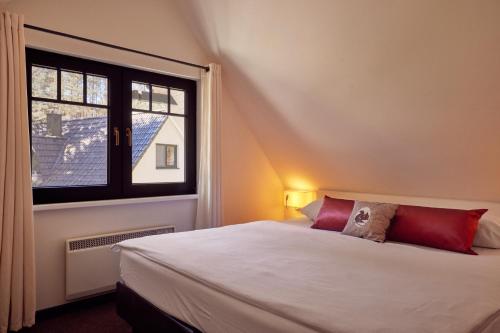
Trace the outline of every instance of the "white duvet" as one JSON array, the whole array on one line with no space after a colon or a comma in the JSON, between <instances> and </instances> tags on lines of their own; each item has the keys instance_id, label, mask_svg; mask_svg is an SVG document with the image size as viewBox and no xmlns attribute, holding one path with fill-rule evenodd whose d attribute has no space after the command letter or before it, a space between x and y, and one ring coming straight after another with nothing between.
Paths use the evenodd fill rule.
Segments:
<instances>
[{"instance_id":1,"label":"white duvet","mask_svg":"<svg viewBox=\"0 0 500 333\"><path fill-rule=\"evenodd\" d=\"M116 245L116 248L124 248L230 296L318 332L495 332L500 318L500 250L479 250L480 255L473 256L394 243L377 243L332 232L297 227L283 223L262 221L213 229L154 236L124 241Z\"/></svg>"}]
</instances>

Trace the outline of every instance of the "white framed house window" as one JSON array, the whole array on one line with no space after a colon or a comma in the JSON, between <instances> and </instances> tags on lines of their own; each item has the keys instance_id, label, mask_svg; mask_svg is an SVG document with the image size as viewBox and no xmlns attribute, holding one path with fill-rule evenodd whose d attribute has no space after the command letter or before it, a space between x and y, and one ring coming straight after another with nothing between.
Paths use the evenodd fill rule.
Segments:
<instances>
[{"instance_id":1,"label":"white framed house window","mask_svg":"<svg viewBox=\"0 0 500 333\"><path fill-rule=\"evenodd\" d=\"M156 144L156 169L174 169L178 168L177 160L177 145L169 144Z\"/></svg>"}]
</instances>

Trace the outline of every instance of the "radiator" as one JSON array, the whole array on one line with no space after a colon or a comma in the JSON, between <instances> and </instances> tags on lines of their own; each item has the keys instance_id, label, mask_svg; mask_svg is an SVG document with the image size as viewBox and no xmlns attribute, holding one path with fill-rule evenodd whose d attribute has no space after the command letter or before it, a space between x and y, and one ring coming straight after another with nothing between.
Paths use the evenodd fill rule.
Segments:
<instances>
[{"instance_id":1,"label":"radiator","mask_svg":"<svg viewBox=\"0 0 500 333\"><path fill-rule=\"evenodd\" d=\"M152 235L171 233L175 231L175 227L171 225L144 229L138 229L106 234L95 235L79 238L70 239L66 240L66 299L69 300L106 292L113 290L117 281L119 280L119 254L111 251L111 246L114 244L124 240Z\"/></svg>"}]
</instances>

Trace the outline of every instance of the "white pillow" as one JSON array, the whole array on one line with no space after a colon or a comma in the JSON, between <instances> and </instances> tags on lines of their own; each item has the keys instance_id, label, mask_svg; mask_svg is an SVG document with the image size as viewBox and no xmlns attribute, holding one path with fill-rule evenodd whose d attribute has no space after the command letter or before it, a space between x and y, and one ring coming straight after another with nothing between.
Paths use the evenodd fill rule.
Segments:
<instances>
[{"instance_id":1,"label":"white pillow","mask_svg":"<svg viewBox=\"0 0 500 333\"><path fill-rule=\"evenodd\" d=\"M323 204L323 198L316 200L301 208L299 210L302 214L306 216L310 219L314 221L315 221L318 214Z\"/></svg>"},{"instance_id":2,"label":"white pillow","mask_svg":"<svg viewBox=\"0 0 500 333\"><path fill-rule=\"evenodd\" d=\"M489 248L500 249L500 218L491 216L483 216L480 221L478 227L476 234L474 239L473 246Z\"/></svg>"}]
</instances>

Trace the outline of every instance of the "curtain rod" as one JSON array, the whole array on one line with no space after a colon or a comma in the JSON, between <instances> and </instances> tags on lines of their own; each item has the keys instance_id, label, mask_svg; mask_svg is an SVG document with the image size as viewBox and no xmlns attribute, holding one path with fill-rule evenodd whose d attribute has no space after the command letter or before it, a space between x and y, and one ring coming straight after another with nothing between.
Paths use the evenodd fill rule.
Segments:
<instances>
[{"instance_id":1,"label":"curtain rod","mask_svg":"<svg viewBox=\"0 0 500 333\"><path fill-rule=\"evenodd\" d=\"M69 38L82 41L99 45L119 50L126 51L147 56L181 64L188 66L204 69L209 72L209 67L184 61L166 57L133 49L120 46L91 39L69 34L40 27L28 24L24 24L24 27L28 29L39 31L51 34Z\"/></svg>"}]
</instances>

